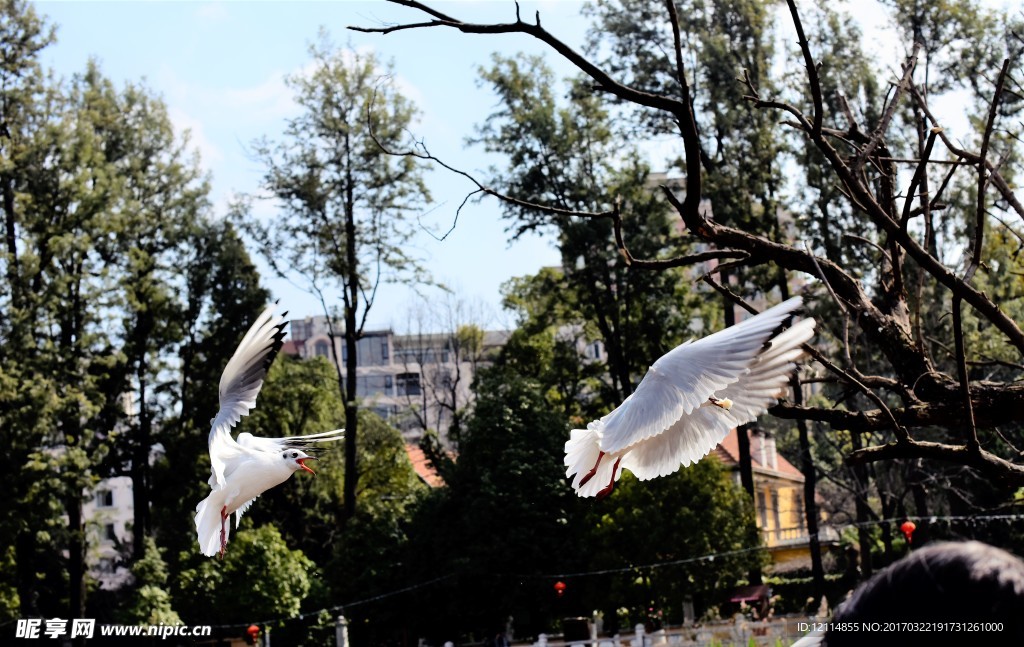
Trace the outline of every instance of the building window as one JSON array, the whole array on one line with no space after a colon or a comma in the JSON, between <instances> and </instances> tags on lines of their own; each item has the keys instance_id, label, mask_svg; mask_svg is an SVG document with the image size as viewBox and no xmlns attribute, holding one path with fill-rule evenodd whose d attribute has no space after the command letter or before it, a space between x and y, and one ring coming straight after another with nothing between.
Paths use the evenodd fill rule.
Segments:
<instances>
[{"instance_id":1,"label":"building window","mask_svg":"<svg viewBox=\"0 0 1024 647\"><path fill-rule=\"evenodd\" d=\"M105 524L104 529L104 538L105 540L113 542L117 540L117 537L114 524L110 523L111 524Z\"/></svg>"},{"instance_id":2,"label":"building window","mask_svg":"<svg viewBox=\"0 0 1024 647\"><path fill-rule=\"evenodd\" d=\"M386 394L390 395L393 387L393 376L387 374L384 379L385 391Z\"/></svg>"},{"instance_id":3,"label":"building window","mask_svg":"<svg viewBox=\"0 0 1024 647\"><path fill-rule=\"evenodd\" d=\"M382 337L381 342L381 357L385 360L389 359L389 343L387 337Z\"/></svg>"},{"instance_id":4,"label":"building window","mask_svg":"<svg viewBox=\"0 0 1024 647\"><path fill-rule=\"evenodd\" d=\"M778 492L772 492L771 497L772 505L772 509L774 524L774 528L777 529L781 528L780 516L779 503L779 496Z\"/></svg>"},{"instance_id":5,"label":"building window","mask_svg":"<svg viewBox=\"0 0 1024 647\"><path fill-rule=\"evenodd\" d=\"M100 508L106 508L113 507L113 493L109 490L100 490L96 492L95 501L96 506Z\"/></svg>"},{"instance_id":6,"label":"building window","mask_svg":"<svg viewBox=\"0 0 1024 647\"><path fill-rule=\"evenodd\" d=\"M802 531L805 530L805 514L803 498L802 494L798 492L794 492L794 498L795 514L798 528Z\"/></svg>"},{"instance_id":7,"label":"building window","mask_svg":"<svg viewBox=\"0 0 1024 647\"><path fill-rule=\"evenodd\" d=\"M113 560L109 558L100 558L97 563L97 569L100 573L107 574L113 574L115 570L115 566Z\"/></svg>"},{"instance_id":8,"label":"building window","mask_svg":"<svg viewBox=\"0 0 1024 647\"><path fill-rule=\"evenodd\" d=\"M327 342L322 340L315 343L315 355L318 357L329 358L329 347Z\"/></svg>"},{"instance_id":9,"label":"building window","mask_svg":"<svg viewBox=\"0 0 1024 647\"><path fill-rule=\"evenodd\" d=\"M420 377L418 373L403 373L396 376L396 385L397 391L396 395L421 395Z\"/></svg>"}]
</instances>

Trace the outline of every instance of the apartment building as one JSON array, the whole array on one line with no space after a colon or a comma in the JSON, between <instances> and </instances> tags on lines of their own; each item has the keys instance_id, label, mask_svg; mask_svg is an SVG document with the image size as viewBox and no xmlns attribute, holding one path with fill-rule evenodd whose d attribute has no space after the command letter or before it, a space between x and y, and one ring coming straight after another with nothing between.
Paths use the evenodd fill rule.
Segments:
<instances>
[{"instance_id":1,"label":"apartment building","mask_svg":"<svg viewBox=\"0 0 1024 647\"><path fill-rule=\"evenodd\" d=\"M463 332L398 335L389 329L366 331L356 345L357 362L356 393L365 405L400 430L407 442L416 442L427 429L435 430L445 443L454 413L463 410L471 401L470 387L477 370L487 364L509 337L510 332L469 330ZM349 359L342 335L343 325L335 321L333 346L327 318L322 315L291 320L289 340L281 351L301 358L322 357L345 366Z\"/></svg>"},{"instance_id":2,"label":"apartment building","mask_svg":"<svg viewBox=\"0 0 1024 647\"><path fill-rule=\"evenodd\" d=\"M102 480L93 491L88 492L83 502L83 516L86 521L87 544L88 548L86 559L90 576L98 582L100 589L115 590L128 582L131 576L121 559L121 549L132 541L131 528L134 516L133 485L130 477L119 476Z\"/></svg>"}]
</instances>

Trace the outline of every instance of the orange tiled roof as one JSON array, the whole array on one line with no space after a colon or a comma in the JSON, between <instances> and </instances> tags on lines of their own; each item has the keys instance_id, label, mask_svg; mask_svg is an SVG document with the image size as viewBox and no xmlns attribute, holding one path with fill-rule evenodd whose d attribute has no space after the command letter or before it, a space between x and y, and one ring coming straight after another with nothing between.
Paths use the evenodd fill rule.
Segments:
<instances>
[{"instance_id":1,"label":"orange tiled roof","mask_svg":"<svg viewBox=\"0 0 1024 647\"><path fill-rule=\"evenodd\" d=\"M803 474L784 457L776 451L776 469L760 464L759 459L763 436L756 434L750 434L750 449L752 466L754 470L777 473L785 477L800 481L804 480ZM727 465L738 465L739 459L738 435L736 429L732 429L718 446L711 452Z\"/></svg>"},{"instance_id":2,"label":"orange tiled roof","mask_svg":"<svg viewBox=\"0 0 1024 647\"><path fill-rule=\"evenodd\" d=\"M406 452L415 472L429 487L440 487L444 485L443 479L438 475L420 447L410 444L405 445Z\"/></svg>"}]
</instances>

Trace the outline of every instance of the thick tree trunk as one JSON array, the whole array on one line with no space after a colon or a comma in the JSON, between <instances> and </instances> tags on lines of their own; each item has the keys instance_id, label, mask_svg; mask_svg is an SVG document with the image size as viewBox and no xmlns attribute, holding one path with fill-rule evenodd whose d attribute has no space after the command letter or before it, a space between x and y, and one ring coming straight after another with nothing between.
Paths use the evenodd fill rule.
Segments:
<instances>
[{"instance_id":1,"label":"thick tree trunk","mask_svg":"<svg viewBox=\"0 0 1024 647\"><path fill-rule=\"evenodd\" d=\"M151 443L151 416L146 405L147 385L145 377L146 364L143 356L138 363L139 395L139 424L136 430L137 435L133 448L130 475L132 480L133 496L132 559L137 560L142 559L145 549L145 536L150 532L149 505L149 450Z\"/></svg>"},{"instance_id":2,"label":"thick tree trunk","mask_svg":"<svg viewBox=\"0 0 1024 647\"><path fill-rule=\"evenodd\" d=\"M817 608L825 590L825 582L819 535L818 512L816 501L816 471L813 461L809 437L810 431L806 420L797 420L798 425L801 460L801 471L804 477L804 509L805 521L808 533L812 572L812 594L814 598L813 608ZM794 379L795 384L794 393L794 402L798 407L803 405L802 390L799 386L798 380Z\"/></svg>"},{"instance_id":3,"label":"thick tree trunk","mask_svg":"<svg viewBox=\"0 0 1024 647\"><path fill-rule=\"evenodd\" d=\"M16 576L21 618L38 617L41 611L38 607L35 572L33 566L36 562L36 544L30 530L21 530L17 536L15 546Z\"/></svg>"},{"instance_id":4,"label":"thick tree trunk","mask_svg":"<svg viewBox=\"0 0 1024 647\"><path fill-rule=\"evenodd\" d=\"M346 401L345 410L346 427L345 436L345 453L344 494L343 498L344 508L343 521L347 521L354 516L356 507L356 492L358 480L357 443L358 412L356 399L357 389L356 381L357 377L356 369L357 365L357 341L354 328L354 311L352 317L346 316L346 332L344 337L347 351L345 394Z\"/></svg>"},{"instance_id":5,"label":"thick tree trunk","mask_svg":"<svg viewBox=\"0 0 1024 647\"><path fill-rule=\"evenodd\" d=\"M753 478L751 452L750 448L749 431L753 428L753 424L746 424L737 428L739 470L741 484L743 488L751 498L757 516L755 490ZM724 305L724 322L726 327L730 327L736 324L735 312L732 302L726 299ZM747 574L751 584L762 584L762 574L760 568L755 567ZM724 285L728 285L730 280L728 273L722 272L722 280Z\"/></svg>"},{"instance_id":6,"label":"thick tree trunk","mask_svg":"<svg viewBox=\"0 0 1024 647\"><path fill-rule=\"evenodd\" d=\"M868 524L870 520L870 510L867 503L868 485L868 477L866 466L854 464L852 467L858 540L860 554L861 578L865 579L869 577L873 570L871 552L872 543ZM851 437L854 451L862 449L862 442L859 434L853 433Z\"/></svg>"},{"instance_id":7,"label":"thick tree trunk","mask_svg":"<svg viewBox=\"0 0 1024 647\"><path fill-rule=\"evenodd\" d=\"M68 516L68 528L69 532L68 549L69 606L68 611L70 618L85 618L86 583L85 578L86 564L85 560L86 544L82 498L82 494L73 489L67 496L65 505Z\"/></svg>"},{"instance_id":8,"label":"thick tree trunk","mask_svg":"<svg viewBox=\"0 0 1024 647\"><path fill-rule=\"evenodd\" d=\"M358 481L357 442L358 429L357 378L357 342L361 331L357 325L357 313L360 295L360 277L357 250L359 244L355 219L354 180L351 175L350 164L345 186L345 225L344 237L346 262L344 311L345 323L345 340L347 356L346 368L345 409L346 422L345 443L344 504L343 524L354 516L356 508L356 492ZM351 152L347 134L345 151Z\"/></svg>"},{"instance_id":9,"label":"thick tree trunk","mask_svg":"<svg viewBox=\"0 0 1024 647\"><path fill-rule=\"evenodd\" d=\"M5 245L8 256L7 271L12 306L16 309L21 307L19 273L19 259L17 247L17 233L13 182L9 176L0 176L0 192L2 192L2 198L5 226Z\"/></svg>"},{"instance_id":10,"label":"thick tree trunk","mask_svg":"<svg viewBox=\"0 0 1024 647\"><path fill-rule=\"evenodd\" d=\"M754 494L754 486L750 450L749 431L754 425L743 425L737 429L739 456L739 465L741 484L744 490L753 498ZM724 301L724 321L726 329L736 324L735 311L732 303L727 297ZM721 279L724 285L729 286L731 278L728 272L722 272Z\"/></svg>"}]
</instances>

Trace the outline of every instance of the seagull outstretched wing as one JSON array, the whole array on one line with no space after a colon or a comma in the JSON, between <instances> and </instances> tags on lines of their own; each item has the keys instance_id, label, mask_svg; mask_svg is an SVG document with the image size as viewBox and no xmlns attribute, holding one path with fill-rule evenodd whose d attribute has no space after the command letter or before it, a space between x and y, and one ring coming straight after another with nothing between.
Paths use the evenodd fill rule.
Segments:
<instances>
[{"instance_id":1,"label":"seagull outstretched wing","mask_svg":"<svg viewBox=\"0 0 1024 647\"><path fill-rule=\"evenodd\" d=\"M602 496L610 492L622 469L628 469L642 480L667 475L706 456L732 428L753 420L779 399L803 352L802 345L813 336L814 319L806 319L779 333L784 321L803 303L798 296L742 322L697 341L686 342L665 354L653 364L632 395L607 415L588 424L587 429L573 429L566 447L567 476L574 477L573 486L580 496Z\"/></svg>"},{"instance_id":2,"label":"seagull outstretched wing","mask_svg":"<svg viewBox=\"0 0 1024 647\"><path fill-rule=\"evenodd\" d=\"M798 296L747 320L701 339L687 342L666 353L652 365L633 394L617 408L601 419L601 449L606 452L619 451L664 432L685 414L690 414L703 405L718 392L735 383L747 373L755 359L761 354L767 341L783 322L803 302Z\"/></svg>"},{"instance_id":3,"label":"seagull outstretched wing","mask_svg":"<svg viewBox=\"0 0 1024 647\"><path fill-rule=\"evenodd\" d=\"M249 329L223 371L219 388L219 411L212 421L209 442L211 469L210 486L216 489L224 486L226 475L231 472L238 461L244 459L245 449L231 437L231 428L254 408L268 370L283 343L286 312L275 316L276 303L268 306Z\"/></svg>"}]
</instances>

